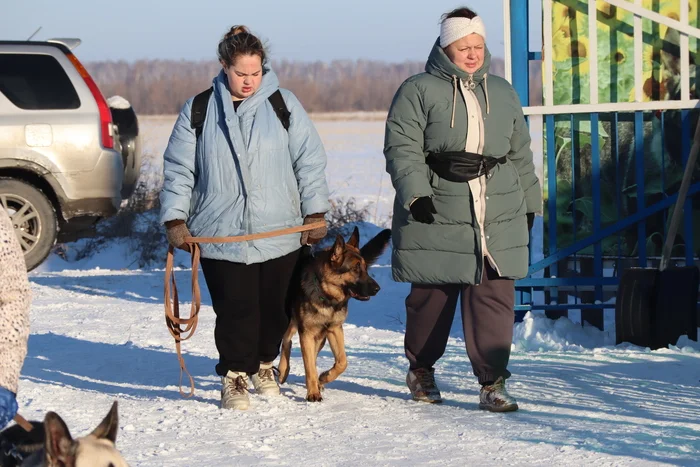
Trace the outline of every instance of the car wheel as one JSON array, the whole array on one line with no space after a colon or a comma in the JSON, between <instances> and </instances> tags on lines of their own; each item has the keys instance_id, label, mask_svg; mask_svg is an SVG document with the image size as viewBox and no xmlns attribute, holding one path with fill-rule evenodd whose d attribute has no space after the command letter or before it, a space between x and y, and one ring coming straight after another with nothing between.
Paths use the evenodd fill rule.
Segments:
<instances>
[{"instance_id":1,"label":"car wheel","mask_svg":"<svg viewBox=\"0 0 700 467\"><path fill-rule=\"evenodd\" d=\"M31 271L43 262L47 257L56 241L57 235L57 218L56 213L52 205L45 195L37 188L22 181L10 179L0 179L0 206L7 211L11 219L25 258L27 270Z\"/></svg>"}]
</instances>

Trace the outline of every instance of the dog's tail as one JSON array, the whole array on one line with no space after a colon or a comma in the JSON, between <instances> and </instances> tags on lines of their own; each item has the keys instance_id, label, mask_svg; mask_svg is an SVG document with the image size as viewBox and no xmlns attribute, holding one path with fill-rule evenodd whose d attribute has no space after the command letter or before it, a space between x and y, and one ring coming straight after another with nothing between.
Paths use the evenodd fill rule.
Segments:
<instances>
[{"instance_id":1,"label":"dog's tail","mask_svg":"<svg viewBox=\"0 0 700 467\"><path fill-rule=\"evenodd\" d=\"M292 338L297 331L296 321L292 317L288 328L283 337L282 341L280 359L278 368L279 370L279 383L282 384L286 381L290 370L290 361L292 342Z\"/></svg>"}]
</instances>

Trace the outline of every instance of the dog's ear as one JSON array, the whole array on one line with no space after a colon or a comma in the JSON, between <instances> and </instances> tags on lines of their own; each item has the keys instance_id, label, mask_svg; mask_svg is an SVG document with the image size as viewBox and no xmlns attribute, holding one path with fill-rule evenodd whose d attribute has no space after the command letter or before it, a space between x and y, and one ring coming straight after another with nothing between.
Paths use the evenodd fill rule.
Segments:
<instances>
[{"instance_id":1,"label":"dog's ear","mask_svg":"<svg viewBox=\"0 0 700 467\"><path fill-rule=\"evenodd\" d=\"M391 229L384 229L373 238L360 249L361 255L367 264L368 266L373 264L382 254L388 245L391 237Z\"/></svg>"},{"instance_id":2,"label":"dog's ear","mask_svg":"<svg viewBox=\"0 0 700 467\"><path fill-rule=\"evenodd\" d=\"M347 244L356 248L359 248L360 236L359 230L357 226L355 226L353 231L347 243Z\"/></svg>"},{"instance_id":3,"label":"dog's ear","mask_svg":"<svg viewBox=\"0 0 700 467\"><path fill-rule=\"evenodd\" d=\"M338 234L334 243L331 249L330 262L334 265L340 265L343 260L343 255L345 248L345 242L342 236Z\"/></svg>"},{"instance_id":4,"label":"dog's ear","mask_svg":"<svg viewBox=\"0 0 700 467\"><path fill-rule=\"evenodd\" d=\"M47 459L68 465L73 465L75 453L75 444L67 426L60 416L54 412L51 411L46 414L44 421L45 439L45 448ZM51 466L56 464L48 462Z\"/></svg>"},{"instance_id":5,"label":"dog's ear","mask_svg":"<svg viewBox=\"0 0 700 467\"><path fill-rule=\"evenodd\" d=\"M110 410L101 423L90 433L98 439L107 439L114 443L116 442L118 427L118 412L117 401L115 400Z\"/></svg>"}]
</instances>

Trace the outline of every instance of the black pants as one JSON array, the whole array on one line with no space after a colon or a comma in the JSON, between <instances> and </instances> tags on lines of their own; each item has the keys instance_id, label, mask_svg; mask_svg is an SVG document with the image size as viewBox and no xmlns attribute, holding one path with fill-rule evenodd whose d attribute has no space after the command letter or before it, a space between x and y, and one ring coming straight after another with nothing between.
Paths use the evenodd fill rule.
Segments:
<instances>
[{"instance_id":1,"label":"black pants","mask_svg":"<svg viewBox=\"0 0 700 467\"><path fill-rule=\"evenodd\" d=\"M285 305L287 292L299 255L298 250L285 256L260 263L248 265L226 261L202 258L201 265L216 315L215 334L215 341L219 355L219 362L216 366L216 373L224 377L229 370L239 372L256 373L259 369L260 362L272 362L279 354L281 340L289 322L289 315Z\"/></svg>"}]
</instances>

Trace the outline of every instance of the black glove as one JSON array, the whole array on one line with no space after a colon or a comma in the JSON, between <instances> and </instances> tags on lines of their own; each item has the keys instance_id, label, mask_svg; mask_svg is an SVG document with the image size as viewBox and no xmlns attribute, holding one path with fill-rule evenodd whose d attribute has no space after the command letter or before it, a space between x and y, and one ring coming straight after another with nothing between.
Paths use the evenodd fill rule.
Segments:
<instances>
[{"instance_id":1,"label":"black glove","mask_svg":"<svg viewBox=\"0 0 700 467\"><path fill-rule=\"evenodd\" d=\"M532 228L534 223L535 213L528 213L526 214L527 218L528 229L530 232Z\"/></svg>"},{"instance_id":2,"label":"black glove","mask_svg":"<svg viewBox=\"0 0 700 467\"><path fill-rule=\"evenodd\" d=\"M434 214L438 213L437 212L430 196L423 196L425 197L420 197L411 203L409 208L412 215L416 221L423 223L430 224L434 222Z\"/></svg>"}]
</instances>

